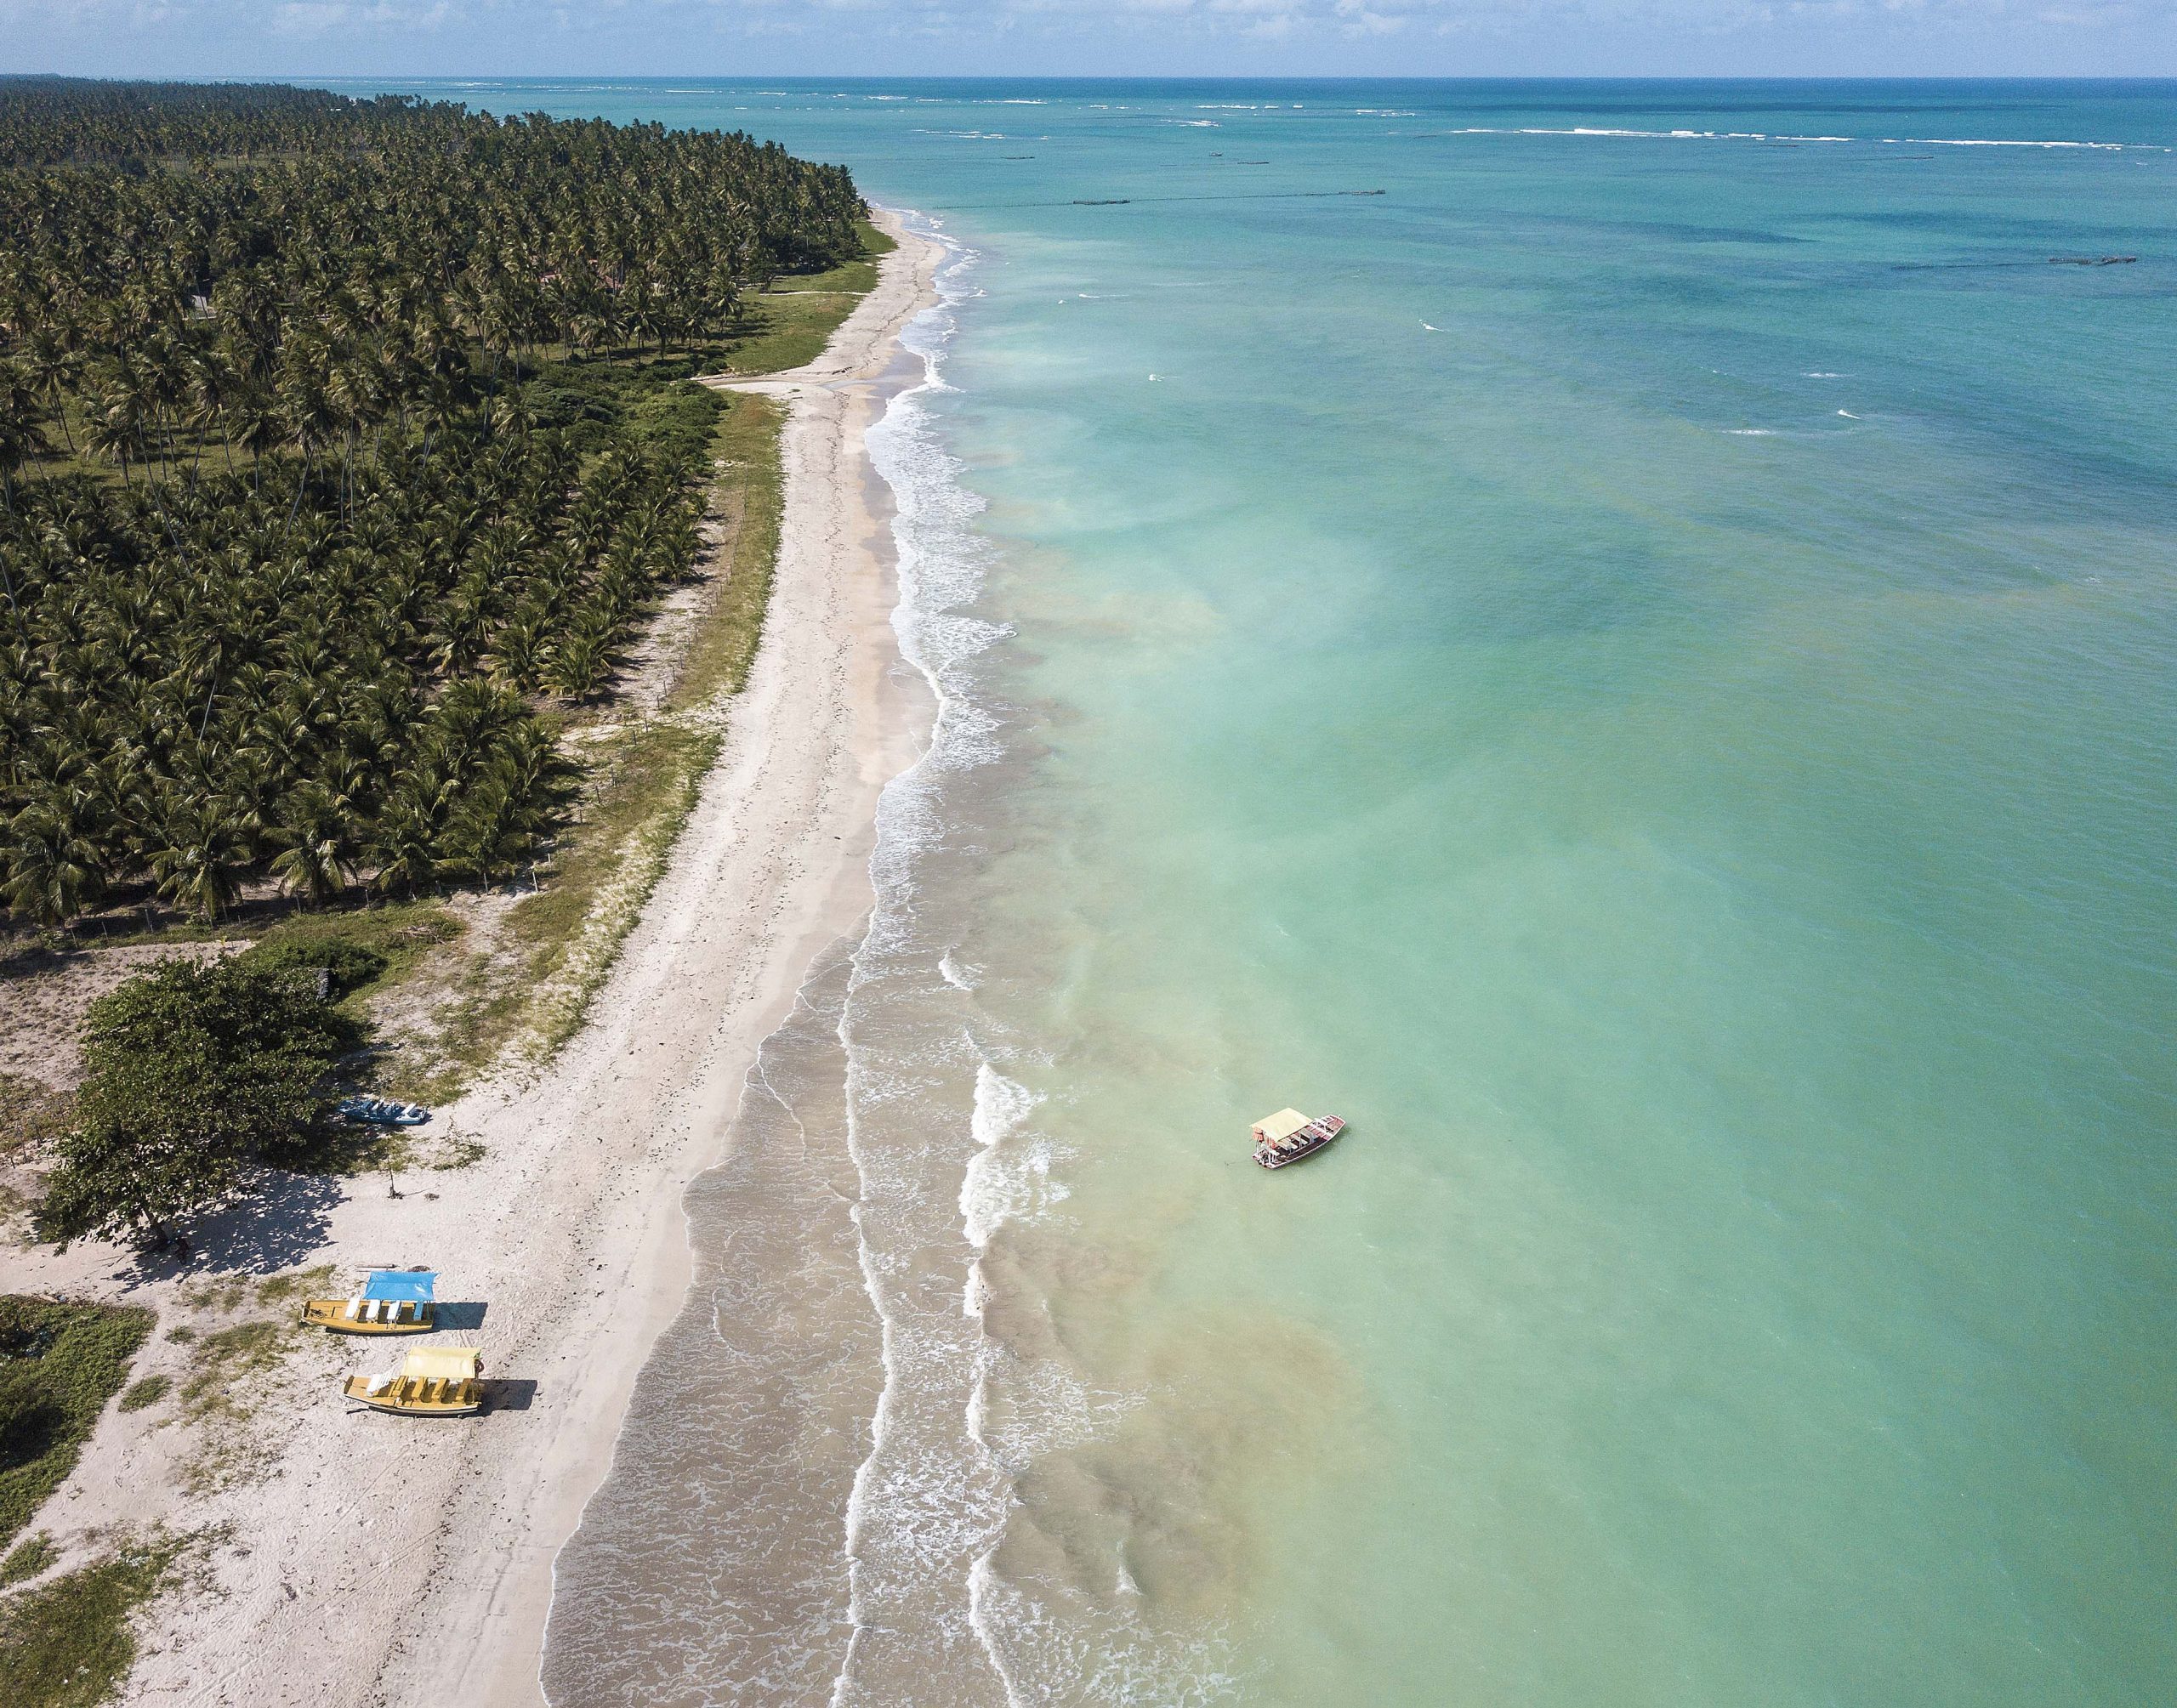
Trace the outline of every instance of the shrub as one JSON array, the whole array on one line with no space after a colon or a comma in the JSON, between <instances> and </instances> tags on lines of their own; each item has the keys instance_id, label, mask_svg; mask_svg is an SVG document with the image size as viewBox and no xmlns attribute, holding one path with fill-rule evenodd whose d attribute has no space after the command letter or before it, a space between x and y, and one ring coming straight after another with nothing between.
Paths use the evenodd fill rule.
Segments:
<instances>
[{"instance_id":1,"label":"shrub","mask_svg":"<svg viewBox=\"0 0 2177 1708\"><path fill-rule=\"evenodd\" d=\"M310 939L286 939L258 945L237 958L238 962L268 972L311 974L321 969L330 973L328 996L336 1001L376 981L390 965L388 956L366 945L329 935Z\"/></svg>"}]
</instances>

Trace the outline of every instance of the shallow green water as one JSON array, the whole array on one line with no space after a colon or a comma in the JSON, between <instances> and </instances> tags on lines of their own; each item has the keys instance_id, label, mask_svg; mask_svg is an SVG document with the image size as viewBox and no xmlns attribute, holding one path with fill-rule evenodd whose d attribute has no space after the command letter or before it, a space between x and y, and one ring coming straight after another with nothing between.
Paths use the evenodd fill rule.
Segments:
<instances>
[{"instance_id":1,"label":"shallow green water","mask_svg":"<svg viewBox=\"0 0 2177 1708\"><path fill-rule=\"evenodd\" d=\"M1000 1535L968 1611L1017 1699L1503 1704L2130 1703L2159 1699L2177 1665L2172 1019L2177 1019L2177 153L1914 144L1909 138L2177 144L2169 86L768 86L524 87L507 103L747 125L833 159L972 248L938 392L914 404L924 469L941 445L987 511L924 520L920 550L984 576L968 608L1009 633L946 653L955 701L993 709L992 739L927 786L927 837L891 892L900 950L974 987L952 1019L889 1030L879 979L848 1027L873 1082L949 1026L988 1067L965 1195L992 1341L968 1430L1005 1477L930 1481L982 1515L873 1496L861 1533ZM1248 1165L1246 1122L1287 1101L1353 1122L1332 1153L1275 1177ZM884 1189L961 1190L958 1146Z\"/></svg>"}]
</instances>

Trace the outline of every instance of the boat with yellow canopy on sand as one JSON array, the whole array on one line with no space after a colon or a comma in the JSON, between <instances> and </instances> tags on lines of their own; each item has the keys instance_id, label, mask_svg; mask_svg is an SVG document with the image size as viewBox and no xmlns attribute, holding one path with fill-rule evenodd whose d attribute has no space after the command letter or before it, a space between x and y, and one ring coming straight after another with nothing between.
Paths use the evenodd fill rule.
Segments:
<instances>
[{"instance_id":1,"label":"boat with yellow canopy on sand","mask_svg":"<svg viewBox=\"0 0 2177 1708\"><path fill-rule=\"evenodd\" d=\"M480 1348L467 1347L428 1347L409 1350L399 1371L376 1376L357 1373L348 1377L344 1390L348 1398L381 1410L405 1416L448 1416L474 1414L484 1409Z\"/></svg>"},{"instance_id":2,"label":"boat with yellow canopy on sand","mask_svg":"<svg viewBox=\"0 0 2177 1708\"><path fill-rule=\"evenodd\" d=\"M371 1270L359 1291L348 1299L313 1299L304 1305L301 1321L337 1333L369 1336L417 1334L435 1327L435 1274L429 1270Z\"/></svg>"}]
</instances>

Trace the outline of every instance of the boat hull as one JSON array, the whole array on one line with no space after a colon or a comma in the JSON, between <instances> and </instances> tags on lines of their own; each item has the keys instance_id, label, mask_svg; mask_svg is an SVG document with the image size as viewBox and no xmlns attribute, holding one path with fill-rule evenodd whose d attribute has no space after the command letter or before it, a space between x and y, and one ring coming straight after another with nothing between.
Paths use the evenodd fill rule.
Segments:
<instances>
[{"instance_id":1,"label":"boat hull","mask_svg":"<svg viewBox=\"0 0 2177 1708\"><path fill-rule=\"evenodd\" d=\"M336 1333L371 1336L409 1335L429 1332L436 1326L434 1309L426 1304L415 1318L389 1322L350 1319L346 1316L347 1300L315 1300L305 1302L301 1319L304 1324Z\"/></svg>"},{"instance_id":2,"label":"boat hull","mask_svg":"<svg viewBox=\"0 0 2177 1708\"><path fill-rule=\"evenodd\" d=\"M452 1417L477 1415L486 1408L480 1384L472 1384L468 1391L452 1401L397 1397L390 1392L374 1395L369 1393L367 1379L351 1376L344 1387L347 1399L387 1414L413 1417Z\"/></svg>"},{"instance_id":3,"label":"boat hull","mask_svg":"<svg viewBox=\"0 0 2177 1708\"><path fill-rule=\"evenodd\" d=\"M1304 1130L1298 1142L1280 1145L1258 1143L1253 1153L1253 1160L1265 1169L1277 1170L1316 1155L1333 1143L1343 1131L1345 1124L1341 1117L1327 1115Z\"/></svg>"}]
</instances>

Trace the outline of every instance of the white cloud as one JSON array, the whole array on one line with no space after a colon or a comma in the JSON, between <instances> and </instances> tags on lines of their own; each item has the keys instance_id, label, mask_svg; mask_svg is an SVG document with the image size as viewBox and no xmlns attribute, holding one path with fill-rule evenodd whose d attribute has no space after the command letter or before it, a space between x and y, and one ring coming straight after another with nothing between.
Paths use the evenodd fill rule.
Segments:
<instances>
[{"instance_id":1,"label":"white cloud","mask_svg":"<svg viewBox=\"0 0 2177 1708\"><path fill-rule=\"evenodd\" d=\"M377 3L358 4L350 0L284 0L275 10L271 27L282 36L310 38L323 37L336 31L435 31L445 23L452 8L445 0L426 7L396 5L377 0Z\"/></svg>"},{"instance_id":2,"label":"white cloud","mask_svg":"<svg viewBox=\"0 0 2177 1708\"><path fill-rule=\"evenodd\" d=\"M0 70L51 69L109 75L619 73L683 71L692 74L1200 73L1284 74L1624 73L2164 73L2177 71L2177 0L0 0Z\"/></svg>"}]
</instances>

